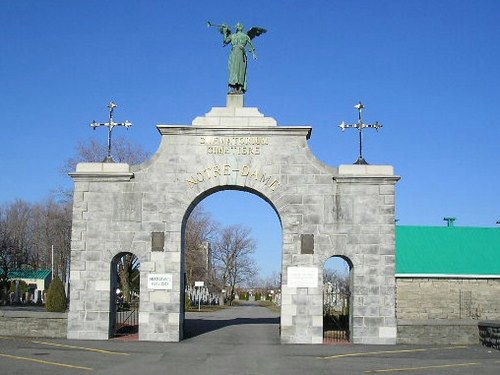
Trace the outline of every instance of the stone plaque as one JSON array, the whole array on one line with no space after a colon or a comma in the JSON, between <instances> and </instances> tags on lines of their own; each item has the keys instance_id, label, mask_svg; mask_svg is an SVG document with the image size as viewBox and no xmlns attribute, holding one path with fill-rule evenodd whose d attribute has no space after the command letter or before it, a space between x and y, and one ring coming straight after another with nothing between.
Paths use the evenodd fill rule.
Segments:
<instances>
[{"instance_id":1,"label":"stone plaque","mask_svg":"<svg viewBox=\"0 0 500 375\"><path fill-rule=\"evenodd\" d=\"M287 272L287 287L318 287L318 267L288 267Z\"/></svg>"},{"instance_id":2,"label":"stone plaque","mask_svg":"<svg viewBox=\"0 0 500 375\"><path fill-rule=\"evenodd\" d=\"M129 221L140 222L142 219L142 194L138 193L123 193L120 195L115 195L113 199L113 219L116 221Z\"/></svg>"},{"instance_id":3,"label":"stone plaque","mask_svg":"<svg viewBox=\"0 0 500 375\"><path fill-rule=\"evenodd\" d=\"M149 274L148 277L148 289L153 289L157 290L160 289L164 290L168 290L172 289L173 279L173 275L171 274Z\"/></svg>"},{"instance_id":4,"label":"stone plaque","mask_svg":"<svg viewBox=\"0 0 500 375\"><path fill-rule=\"evenodd\" d=\"M152 232L152 251L163 252L164 250L164 232Z\"/></svg>"},{"instance_id":5,"label":"stone plaque","mask_svg":"<svg viewBox=\"0 0 500 375\"><path fill-rule=\"evenodd\" d=\"M301 237L301 254L314 254L314 235L312 234L302 234Z\"/></svg>"}]
</instances>

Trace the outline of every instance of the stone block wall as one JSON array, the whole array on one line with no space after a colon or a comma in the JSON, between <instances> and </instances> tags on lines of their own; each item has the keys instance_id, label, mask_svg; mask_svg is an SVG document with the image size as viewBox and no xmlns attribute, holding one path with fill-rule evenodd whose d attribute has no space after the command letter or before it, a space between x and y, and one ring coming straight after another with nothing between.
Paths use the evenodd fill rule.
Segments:
<instances>
[{"instance_id":1,"label":"stone block wall","mask_svg":"<svg viewBox=\"0 0 500 375\"><path fill-rule=\"evenodd\" d=\"M434 319L430 320L398 320L398 335L397 344L424 345L472 345L479 344L479 340L478 321L472 320L455 320Z\"/></svg>"},{"instance_id":2,"label":"stone block wall","mask_svg":"<svg viewBox=\"0 0 500 375\"><path fill-rule=\"evenodd\" d=\"M479 320L500 320L500 279L472 278L408 278L397 278L397 297L396 310L398 321L398 343L405 344L479 344L478 325Z\"/></svg>"},{"instance_id":3,"label":"stone block wall","mask_svg":"<svg viewBox=\"0 0 500 375\"><path fill-rule=\"evenodd\" d=\"M444 319L452 320L461 319L488 320L500 320L500 279L458 278L397 278L397 319L412 320L421 320Z\"/></svg>"},{"instance_id":4,"label":"stone block wall","mask_svg":"<svg viewBox=\"0 0 500 375\"><path fill-rule=\"evenodd\" d=\"M0 336L36 337L43 338L64 338L67 334L67 313L40 312L26 311L0 311Z\"/></svg>"}]
</instances>

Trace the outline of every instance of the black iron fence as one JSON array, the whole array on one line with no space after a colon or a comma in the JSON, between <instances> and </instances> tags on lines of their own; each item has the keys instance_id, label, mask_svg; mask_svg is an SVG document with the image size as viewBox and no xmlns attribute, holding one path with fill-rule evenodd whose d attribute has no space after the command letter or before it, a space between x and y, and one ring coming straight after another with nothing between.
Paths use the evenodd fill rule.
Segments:
<instances>
[{"instance_id":1,"label":"black iron fence","mask_svg":"<svg viewBox=\"0 0 500 375\"><path fill-rule=\"evenodd\" d=\"M138 333L139 317L139 301L128 303L120 303L117 305L114 335L119 336L128 335Z\"/></svg>"}]
</instances>

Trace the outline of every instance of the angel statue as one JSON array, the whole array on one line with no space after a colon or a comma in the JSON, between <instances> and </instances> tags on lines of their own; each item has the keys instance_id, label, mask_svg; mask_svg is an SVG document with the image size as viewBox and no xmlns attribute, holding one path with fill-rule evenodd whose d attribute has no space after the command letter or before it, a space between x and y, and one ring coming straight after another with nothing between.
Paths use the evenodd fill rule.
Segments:
<instances>
[{"instance_id":1,"label":"angel statue","mask_svg":"<svg viewBox=\"0 0 500 375\"><path fill-rule=\"evenodd\" d=\"M267 32L267 30L259 27L253 27L245 34L243 24L238 22L235 27L237 31L233 34L227 24L215 25L208 21L208 26L210 27L214 26L219 28L219 32L223 35L223 46L231 44L232 48L228 61L229 75L228 85L229 87L229 94L244 94L247 89L247 59L246 48L251 52L254 59L257 59L254 46L252 41L255 37Z\"/></svg>"}]
</instances>

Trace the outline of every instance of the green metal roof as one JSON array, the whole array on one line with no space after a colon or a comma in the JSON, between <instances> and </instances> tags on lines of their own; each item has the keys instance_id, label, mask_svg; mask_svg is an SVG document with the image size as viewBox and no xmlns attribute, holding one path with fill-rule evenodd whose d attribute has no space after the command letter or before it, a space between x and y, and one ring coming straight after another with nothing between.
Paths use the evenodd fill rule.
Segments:
<instances>
[{"instance_id":1,"label":"green metal roof","mask_svg":"<svg viewBox=\"0 0 500 375\"><path fill-rule=\"evenodd\" d=\"M44 279L51 275L51 270L10 270L12 271L8 271L8 278L12 280L17 279ZM0 271L2 274L4 273Z\"/></svg>"},{"instance_id":2,"label":"green metal roof","mask_svg":"<svg viewBox=\"0 0 500 375\"><path fill-rule=\"evenodd\" d=\"M500 278L500 228L454 227L396 226L396 272L397 276L425 275L430 276L454 276L471 277L475 276L482 277L491 276Z\"/></svg>"}]
</instances>

